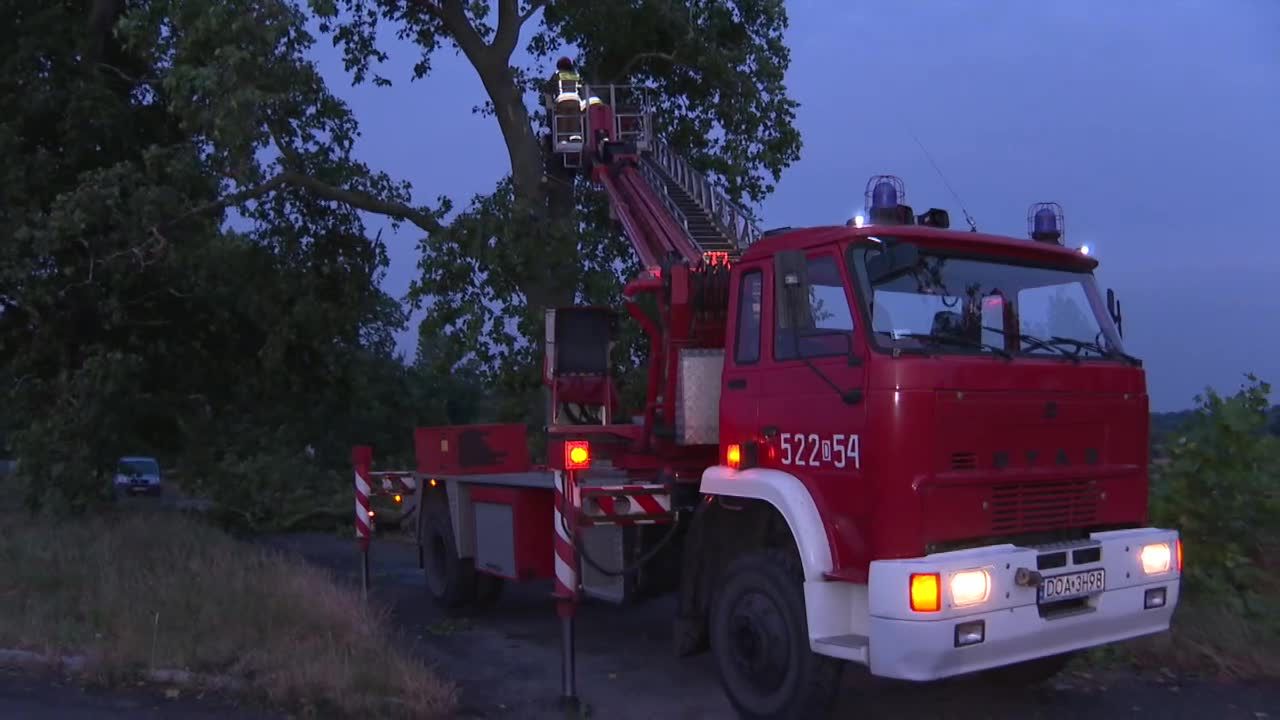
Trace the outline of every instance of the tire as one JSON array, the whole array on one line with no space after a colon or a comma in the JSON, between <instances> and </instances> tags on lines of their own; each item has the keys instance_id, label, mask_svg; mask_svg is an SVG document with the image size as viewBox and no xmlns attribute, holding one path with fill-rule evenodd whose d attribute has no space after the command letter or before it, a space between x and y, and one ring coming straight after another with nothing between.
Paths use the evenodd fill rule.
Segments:
<instances>
[{"instance_id":1,"label":"tire","mask_svg":"<svg viewBox=\"0 0 1280 720\"><path fill-rule=\"evenodd\" d=\"M480 609L490 608L497 604L501 597L506 584L505 579L483 572L475 572L476 584L474 606Z\"/></svg>"},{"instance_id":2,"label":"tire","mask_svg":"<svg viewBox=\"0 0 1280 720\"><path fill-rule=\"evenodd\" d=\"M983 681L1002 688L1028 688L1043 684L1061 672L1075 657L1077 653L1067 653L1059 655L1040 658L980 672L979 676Z\"/></svg>"},{"instance_id":3,"label":"tire","mask_svg":"<svg viewBox=\"0 0 1280 720\"><path fill-rule=\"evenodd\" d=\"M459 558L447 504L439 502L426 503L423 521L423 552L424 578L428 593L436 605L448 609L457 609L474 602L476 591L476 575L471 560Z\"/></svg>"},{"instance_id":4,"label":"tire","mask_svg":"<svg viewBox=\"0 0 1280 720\"><path fill-rule=\"evenodd\" d=\"M723 581L711 604L710 641L722 687L740 717L764 720L791 718L813 720L829 716L835 702L844 665L844 661L819 655L810 650L802 585L804 577L795 553L774 549L746 553L730 564L723 576Z\"/></svg>"}]
</instances>

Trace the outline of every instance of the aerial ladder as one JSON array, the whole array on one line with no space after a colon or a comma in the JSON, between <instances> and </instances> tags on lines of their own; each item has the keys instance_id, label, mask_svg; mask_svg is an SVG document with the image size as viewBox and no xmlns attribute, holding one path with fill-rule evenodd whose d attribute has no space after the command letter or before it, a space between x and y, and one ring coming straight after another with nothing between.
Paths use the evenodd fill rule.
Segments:
<instances>
[{"instance_id":1,"label":"aerial ladder","mask_svg":"<svg viewBox=\"0 0 1280 720\"><path fill-rule=\"evenodd\" d=\"M607 194L611 213L635 251L644 271L624 287L626 313L640 324L650 342L650 361L644 417L616 423L617 393L609 373L606 319L614 312L610 308L582 307L547 309L547 354L544 378L552 393L552 434L558 426L577 433L582 423L564 422L563 406L599 408L599 415L572 413L609 427L601 431L629 444L623 462L639 473L651 474L655 455L687 460L691 468L715 451L714 427L690 428L684 421L689 402L715 402L711 388L678 387L691 364L717 365L722 359L730 263L762 235L745 211L655 135L651 106L644 88L618 85L585 85L579 88L583 103L550 103L553 158L570 172L583 172ZM557 345L579 348L588 336L594 338L600 363L588 368L566 366L556 354Z\"/></svg>"}]
</instances>

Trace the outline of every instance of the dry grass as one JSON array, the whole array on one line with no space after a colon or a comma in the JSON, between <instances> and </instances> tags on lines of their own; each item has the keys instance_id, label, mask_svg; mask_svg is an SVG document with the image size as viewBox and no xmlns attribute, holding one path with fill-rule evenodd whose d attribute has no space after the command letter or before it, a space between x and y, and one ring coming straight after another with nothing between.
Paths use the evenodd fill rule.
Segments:
<instances>
[{"instance_id":1,"label":"dry grass","mask_svg":"<svg viewBox=\"0 0 1280 720\"><path fill-rule=\"evenodd\" d=\"M66 525L6 516L0 547L0 646L60 654L85 654L96 676L107 681L126 678L142 669L165 668L226 675L242 680L271 703L313 711L321 715L355 714L379 717L402 714L417 718L444 717L454 709L455 689L392 646L386 619L365 607L355 592L337 585L326 572L237 541L193 519L163 512L123 512Z\"/></svg>"},{"instance_id":2,"label":"dry grass","mask_svg":"<svg viewBox=\"0 0 1280 720\"><path fill-rule=\"evenodd\" d=\"M1235 680L1269 682L1280 682L1280 625L1271 617L1269 626L1262 621L1248 619L1239 613L1209 599L1184 595L1180 600L1170 632L1135 640L1118 647L1115 656L1143 671L1167 670L1178 675L1193 675ZM1280 583L1273 583L1271 598L1280 598Z\"/></svg>"}]
</instances>

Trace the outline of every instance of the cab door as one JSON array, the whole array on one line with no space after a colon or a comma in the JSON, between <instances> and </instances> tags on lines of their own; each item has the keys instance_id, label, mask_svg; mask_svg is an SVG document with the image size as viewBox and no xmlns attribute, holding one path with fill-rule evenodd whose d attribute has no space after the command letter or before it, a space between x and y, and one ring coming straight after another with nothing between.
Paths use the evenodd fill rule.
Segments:
<instances>
[{"instance_id":1,"label":"cab door","mask_svg":"<svg viewBox=\"0 0 1280 720\"><path fill-rule=\"evenodd\" d=\"M722 447L732 443L744 443L759 432L757 397L760 389L764 366L764 329L765 291L767 264L757 262L738 267L730 290L734 302L731 316L728 321L725 365L722 380L720 411L720 435Z\"/></svg>"},{"instance_id":2,"label":"cab door","mask_svg":"<svg viewBox=\"0 0 1280 720\"><path fill-rule=\"evenodd\" d=\"M770 359L768 371L760 375L757 403L762 432L771 439L776 452L775 466L793 474L804 481L829 526L841 535L857 526L855 516L868 507L869 493L863 483L863 458L866 451L862 444L866 420L866 349L856 328L849 274L835 247L791 253L789 258L780 253L773 267L773 300L768 304L766 344ZM855 546L862 542L850 536L844 540Z\"/></svg>"}]
</instances>

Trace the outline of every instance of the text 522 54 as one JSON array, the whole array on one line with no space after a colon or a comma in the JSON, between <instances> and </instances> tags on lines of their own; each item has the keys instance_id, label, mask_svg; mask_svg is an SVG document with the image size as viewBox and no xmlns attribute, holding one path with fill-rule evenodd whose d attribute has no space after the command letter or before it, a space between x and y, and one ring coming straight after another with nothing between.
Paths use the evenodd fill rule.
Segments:
<instances>
[{"instance_id":1,"label":"text 522 54","mask_svg":"<svg viewBox=\"0 0 1280 720\"><path fill-rule=\"evenodd\" d=\"M779 437L780 445L780 463L791 466L847 468L860 469L860 449L859 436L855 434L838 434L822 435L815 433L781 433Z\"/></svg>"}]
</instances>

